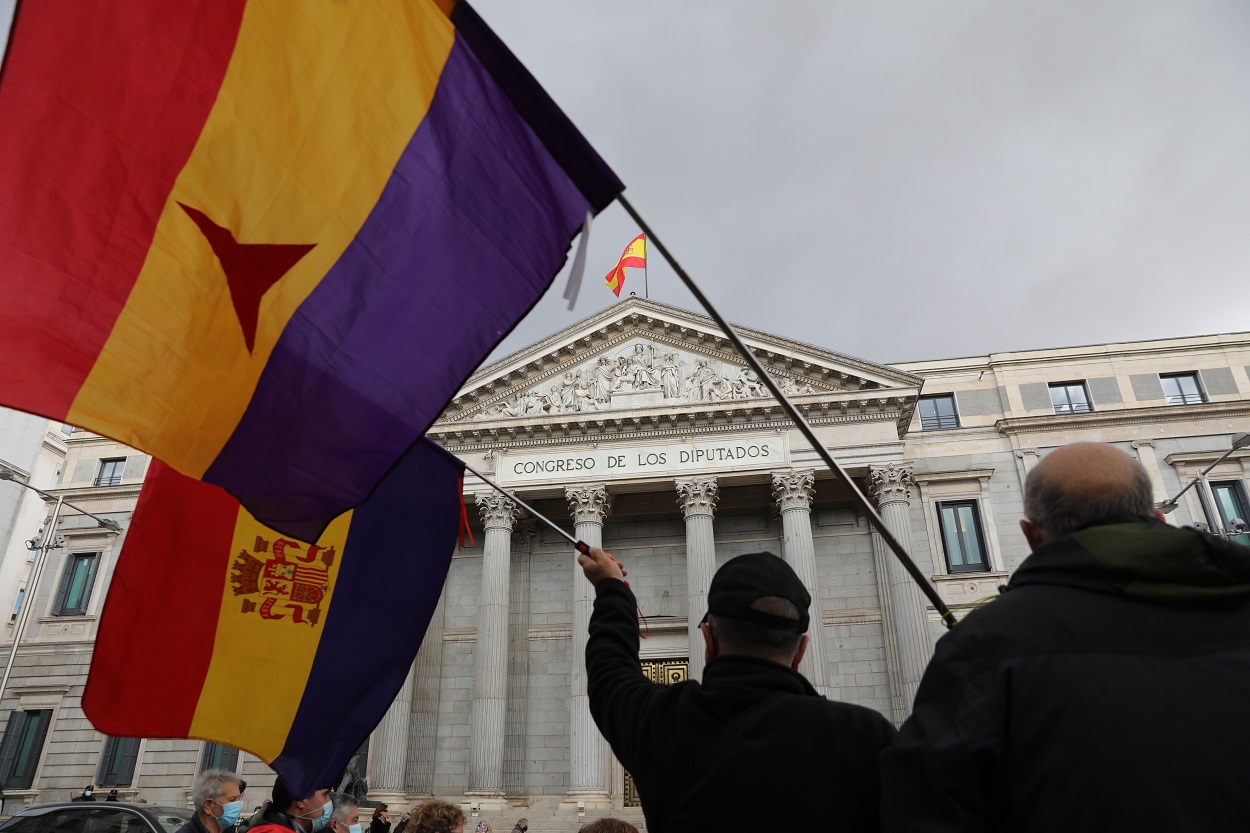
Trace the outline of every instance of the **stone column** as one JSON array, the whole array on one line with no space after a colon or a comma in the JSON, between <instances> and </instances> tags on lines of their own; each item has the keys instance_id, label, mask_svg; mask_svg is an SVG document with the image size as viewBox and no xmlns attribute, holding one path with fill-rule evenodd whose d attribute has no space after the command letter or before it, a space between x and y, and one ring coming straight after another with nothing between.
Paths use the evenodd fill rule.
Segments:
<instances>
[{"instance_id":1,"label":"stone column","mask_svg":"<svg viewBox=\"0 0 1250 833\"><path fill-rule=\"evenodd\" d=\"M570 702L570 790L566 801L582 800L589 806L607 806L604 743L589 713L585 659L589 620L593 607L594 591L575 559L571 558L573 577L572 651L570 658L572 683ZM611 499L604 484L566 487L566 495L575 524L575 537L593 547L601 546L604 519L610 511Z\"/></svg>"},{"instance_id":2,"label":"stone column","mask_svg":"<svg viewBox=\"0 0 1250 833\"><path fill-rule=\"evenodd\" d=\"M412 704L413 684L415 669L410 668L404 684L373 735L369 766L370 797L374 800L390 803L404 803Z\"/></svg>"},{"instance_id":3,"label":"stone column","mask_svg":"<svg viewBox=\"0 0 1250 833\"><path fill-rule=\"evenodd\" d=\"M704 641L698 624L707 610L707 597L711 580L716 568L713 520L715 506L718 499L718 487L715 476L696 479L676 480L676 488L680 496L678 502L685 516L688 595L687 611L688 615L689 675L690 679L700 679L705 665Z\"/></svg>"},{"instance_id":4,"label":"stone column","mask_svg":"<svg viewBox=\"0 0 1250 833\"><path fill-rule=\"evenodd\" d=\"M816 565L811 520L811 505L814 495L814 474L811 470L786 472L772 475L773 491L781 516L783 531L783 555L811 594L810 623L808 631L809 643L799 669L808 679L820 694L829 697L831 693L827 657L824 646L823 616Z\"/></svg>"},{"instance_id":5,"label":"stone column","mask_svg":"<svg viewBox=\"0 0 1250 833\"><path fill-rule=\"evenodd\" d=\"M883 540L874 535L874 549L877 553L877 577L881 600L895 720L901 722L910 712L918 686L932 651L932 642L929 631L926 599L918 586ZM871 469L870 488L886 527L910 554L911 550L910 517L910 490L912 483L912 465L894 463Z\"/></svg>"},{"instance_id":6,"label":"stone column","mask_svg":"<svg viewBox=\"0 0 1250 833\"><path fill-rule=\"evenodd\" d=\"M469 795L484 798L501 798L503 794L503 748L506 712L509 584L512 528L519 512L516 504L501 495L487 494L476 498L485 529L485 535L476 640L474 651L474 684L472 696Z\"/></svg>"}]
</instances>

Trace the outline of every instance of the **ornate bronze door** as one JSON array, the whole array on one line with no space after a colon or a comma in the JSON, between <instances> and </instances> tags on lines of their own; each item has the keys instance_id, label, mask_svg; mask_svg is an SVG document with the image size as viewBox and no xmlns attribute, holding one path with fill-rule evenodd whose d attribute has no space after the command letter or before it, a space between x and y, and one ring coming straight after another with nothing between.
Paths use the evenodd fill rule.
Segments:
<instances>
[{"instance_id":1,"label":"ornate bronze door","mask_svg":"<svg viewBox=\"0 0 1250 833\"><path fill-rule=\"evenodd\" d=\"M689 673L689 665L688 660L660 660L656 661L642 661L641 666L644 674L653 682L667 685L687 681ZM623 803L625 807L638 807L642 805L632 777L627 770L624 775L624 798Z\"/></svg>"}]
</instances>

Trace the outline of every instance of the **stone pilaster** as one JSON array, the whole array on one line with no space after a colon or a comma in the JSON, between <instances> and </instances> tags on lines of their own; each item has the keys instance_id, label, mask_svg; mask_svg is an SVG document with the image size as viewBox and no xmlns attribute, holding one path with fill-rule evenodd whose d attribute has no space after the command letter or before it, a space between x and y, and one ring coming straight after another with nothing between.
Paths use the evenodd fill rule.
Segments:
<instances>
[{"instance_id":1,"label":"stone pilaster","mask_svg":"<svg viewBox=\"0 0 1250 833\"><path fill-rule=\"evenodd\" d=\"M773 494L782 519L783 537L783 555L810 593L812 598L808 633L809 643L799 671L805 675L820 694L829 697L831 692L827 655L824 646L824 631L811 520L811 506L814 495L814 473L810 470L772 474Z\"/></svg>"},{"instance_id":2,"label":"stone pilaster","mask_svg":"<svg viewBox=\"0 0 1250 833\"><path fill-rule=\"evenodd\" d=\"M573 573L573 597L570 718L570 789L566 801L581 800L589 806L607 806L606 761L604 743L589 713L585 659L589 620L593 609L594 589L584 577L574 557L570 556ZM601 547L604 521L611 509L611 498L604 483L566 488L566 496L575 525L575 537L593 547Z\"/></svg>"},{"instance_id":3,"label":"stone pilaster","mask_svg":"<svg viewBox=\"0 0 1250 833\"><path fill-rule=\"evenodd\" d=\"M1137 440L1132 442L1132 446L1136 451L1138 459L1148 475L1152 485L1152 491L1154 502L1158 504L1166 501L1169 497L1162 480L1162 473L1157 458L1154 440Z\"/></svg>"},{"instance_id":4,"label":"stone pilaster","mask_svg":"<svg viewBox=\"0 0 1250 833\"><path fill-rule=\"evenodd\" d=\"M699 622L707 610L707 595L716 566L713 522L715 506L719 498L716 477L705 478L677 480L675 485L680 497L678 501L684 515L686 528L686 552L688 595L688 621L689 675L691 679L700 679L705 663L704 641L699 629Z\"/></svg>"},{"instance_id":5,"label":"stone pilaster","mask_svg":"<svg viewBox=\"0 0 1250 833\"><path fill-rule=\"evenodd\" d=\"M432 795L434 788L443 665L444 625L447 590L444 586L424 637L415 662L412 714L410 720L409 755L407 764L406 793L413 795Z\"/></svg>"},{"instance_id":6,"label":"stone pilaster","mask_svg":"<svg viewBox=\"0 0 1250 833\"><path fill-rule=\"evenodd\" d=\"M476 497L485 530L485 535L474 659L474 687L472 696L469 795L484 798L501 797L503 793L503 749L507 701L508 609L510 577L511 540L518 507L510 500L496 493Z\"/></svg>"},{"instance_id":7,"label":"stone pilaster","mask_svg":"<svg viewBox=\"0 0 1250 833\"><path fill-rule=\"evenodd\" d=\"M887 660L895 719L900 723L910 712L920 680L931 654L932 644L928 627L926 601L922 591L878 535L874 534L873 541L887 652ZM886 527L910 554L911 548L910 519L910 502L912 482L912 465L891 463L871 470L870 489Z\"/></svg>"}]
</instances>

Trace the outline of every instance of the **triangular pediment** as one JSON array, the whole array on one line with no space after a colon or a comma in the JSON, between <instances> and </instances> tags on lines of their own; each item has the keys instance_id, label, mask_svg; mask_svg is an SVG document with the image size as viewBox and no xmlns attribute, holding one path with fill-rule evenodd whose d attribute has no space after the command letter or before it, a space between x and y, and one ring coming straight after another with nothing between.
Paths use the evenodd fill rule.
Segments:
<instances>
[{"instance_id":1,"label":"triangular pediment","mask_svg":"<svg viewBox=\"0 0 1250 833\"><path fill-rule=\"evenodd\" d=\"M661 303L633 297L479 370L465 385L439 420L438 429L471 423L542 420L546 418L584 420L627 413L768 405L774 398L710 318ZM908 389L913 396L921 378L903 371L746 328L738 328L738 333L769 374L778 380L784 393L798 401L850 394L873 394L875 399L891 389Z\"/></svg>"}]
</instances>

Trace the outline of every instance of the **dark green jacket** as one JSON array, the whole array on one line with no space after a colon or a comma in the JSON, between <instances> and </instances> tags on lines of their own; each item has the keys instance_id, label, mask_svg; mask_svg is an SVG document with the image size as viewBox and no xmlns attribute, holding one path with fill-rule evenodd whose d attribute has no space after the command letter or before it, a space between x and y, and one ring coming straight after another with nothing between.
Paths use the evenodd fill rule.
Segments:
<instances>
[{"instance_id":1,"label":"dark green jacket","mask_svg":"<svg viewBox=\"0 0 1250 833\"><path fill-rule=\"evenodd\" d=\"M883 755L883 829L887 831L1133 831L1198 831L1242 829L1250 821L1250 549L1195 531L1137 519L1096 525L1041 545L1017 570L1002 597L977 610L941 639L920 686L912 716L902 727L897 745Z\"/></svg>"}]
</instances>

